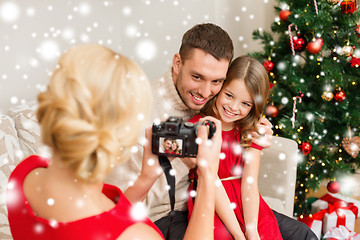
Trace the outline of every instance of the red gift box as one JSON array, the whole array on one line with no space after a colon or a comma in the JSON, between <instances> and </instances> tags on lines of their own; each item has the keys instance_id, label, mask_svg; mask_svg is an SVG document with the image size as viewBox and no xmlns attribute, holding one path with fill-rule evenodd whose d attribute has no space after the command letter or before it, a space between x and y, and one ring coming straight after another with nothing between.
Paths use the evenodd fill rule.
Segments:
<instances>
[{"instance_id":1,"label":"red gift box","mask_svg":"<svg viewBox=\"0 0 360 240\"><path fill-rule=\"evenodd\" d=\"M338 228L334 228L325 233L324 238L330 240L360 240L360 234L351 231L347 228L345 226L341 226Z\"/></svg>"},{"instance_id":2,"label":"red gift box","mask_svg":"<svg viewBox=\"0 0 360 240\"><path fill-rule=\"evenodd\" d=\"M328 211L325 209L321 211L314 214L306 215L302 215L302 216L298 218L298 221L305 223L315 234L318 238L319 240L321 237L322 227L323 221L322 223L325 213Z\"/></svg>"},{"instance_id":3,"label":"red gift box","mask_svg":"<svg viewBox=\"0 0 360 240\"><path fill-rule=\"evenodd\" d=\"M334 204L337 202L341 202L346 203L349 209L350 210L354 213L356 218L360 216L359 205L360 207L360 202L354 199L348 198L346 198L338 194L332 194L328 193L323 196L311 204L312 212L317 212L321 210L326 209L328 208L329 204Z\"/></svg>"},{"instance_id":4,"label":"red gift box","mask_svg":"<svg viewBox=\"0 0 360 240\"><path fill-rule=\"evenodd\" d=\"M339 201L340 202L336 202L333 204L329 204L327 211L324 216L323 221L323 234L324 234L334 227L338 227L342 225L347 227L349 230L353 231L355 226L355 215L353 211L351 209L353 205L348 203Z\"/></svg>"}]
</instances>

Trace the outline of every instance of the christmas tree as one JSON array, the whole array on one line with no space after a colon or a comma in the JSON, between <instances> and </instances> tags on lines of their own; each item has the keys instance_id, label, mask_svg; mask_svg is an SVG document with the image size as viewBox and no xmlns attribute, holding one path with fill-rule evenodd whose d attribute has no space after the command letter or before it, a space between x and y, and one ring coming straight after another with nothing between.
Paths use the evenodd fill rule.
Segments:
<instances>
[{"instance_id":1,"label":"christmas tree","mask_svg":"<svg viewBox=\"0 0 360 240\"><path fill-rule=\"evenodd\" d=\"M259 30L253 31L253 38L260 41L264 46L263 51L250 54L264 64L269 74L272 87L268 105L265 114L274 126L274 131L276 135L293 139L299 143L299 154L295 200L295 216L309 212L306 202L306 193L311 189L316 190L323 179L335 180L346 174L351 174L359 167L360 163L358 152L360 148L360 88L359 84L360 74L360 19L355 0L321 0L316 1L300 0L277 0L275 10L279 15L271 25L272 33Z\"/></svg>"}]
</instances>

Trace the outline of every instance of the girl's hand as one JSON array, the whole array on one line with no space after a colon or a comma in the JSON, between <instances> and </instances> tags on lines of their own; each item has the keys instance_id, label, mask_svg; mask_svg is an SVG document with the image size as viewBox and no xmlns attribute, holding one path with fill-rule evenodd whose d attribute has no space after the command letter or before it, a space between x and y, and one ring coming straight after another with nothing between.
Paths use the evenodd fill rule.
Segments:
<instances>
[{"instance_id":1,"label":"girl's hand","mask_svg":"<svg viewBox=\"0 0 360 240\"><path fill-rule=\"evenodd\" d=\"M246 240L245 235L244 236L243 232L241 232L237 235L232 236L234 237L234 240Z\"/></svg>"},{"instance_id":2,"label":"girl's hand","mask_svg":"<svg viewBox=\"0 0 360 240\"><path fill-rule=\"evenodd\" d=\"M261 240L260 238L257 230L252 230L254 231L248 231L245 233L246 239L247 240Z\"/></svg>"},{"instance_id":3,"label":"girl's hand","mask_svg":"<svg viewBox=\"0 0 360 240\"><path fill-rule=\"evenodd\" d=\"M257 122L257 126L259 133L255 132L256 131L251 132L252 140L252 142L264 148L268 148L271 146L272 138L273 133L272 126L271 122L267 119L262 117L258 123Z\"/></svg>"},{"instance_id":4,"label":"girl's hand","mask_svg":"<svg viewBox=\"0 0 360 240\"><path fill-rule=\"evenodd\" d=\"M141 175L143 175L152 180L156 180L163 172L158 159L158 156L152 153L152 127L148 127L145 131L145 137L146 141L143 148L143 159L142 164Z\"/></svg>"}]
</instances>

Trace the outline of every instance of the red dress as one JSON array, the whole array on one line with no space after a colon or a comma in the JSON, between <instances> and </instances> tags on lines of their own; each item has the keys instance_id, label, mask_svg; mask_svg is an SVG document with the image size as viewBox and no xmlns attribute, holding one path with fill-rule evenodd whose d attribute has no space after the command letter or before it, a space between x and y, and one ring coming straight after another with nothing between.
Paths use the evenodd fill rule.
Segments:
<instances>
[{"instance_id":1,"label":"red dress","mask_svg":"<svg viewBox=\"0 0 360 240\"><path fill-rule=\"evenodd\" d=\"M125 229L135 223L142 222L152 227L162 236L162 234L156 226L147 218L142 221L138 221L130 217L131 205L127 199L122 193L120 189L112 185L104 184L103 192L107 197L115 202L116 206L110 210L97 215L70 222L57 222L48 220L35 215L23 192L23 182L28 173L34 169L41 167L45 168L49 165L49 160L38 156L30 156L17 166L10 176L7 188L7 199L8 217L11 231L14 240L20 239L53 240L76 239L96 240L103 239L117 239Z\"/></svg>"},{"instance_id":2,"label":"red dress","mask_svg":"<svg viewBox=\"0 0 360 240\"><path fill-rule=\"evenodd\" d=\"M221 153L225 153L225 158L220 160L218 174L219 178L222 179L234 176L240 176L244 164L239 153L240 133L234 129L230 131L222 131L222 144ZM282 239L278 224L273 212L259 194L259 205L258 228L258 232L261 239L275 240ZM241 177L240 179L221 181L229 198L231 203L235 203L236 207L234 211L243 232L245 233L245 229L243 213L243 208L241 200ZM220 240L233 239L233 238L218 216L215 213L214 226L214 240ZM189 218L193 209L193 201L190 196L188 200ZM195 123L201 118L200 115L196 115L189 121ZM189 178L193 179L195 175L193 171L192 171ZM190 183L189 190L193 190L193 183Z\"/></svg>"}]
</instances>

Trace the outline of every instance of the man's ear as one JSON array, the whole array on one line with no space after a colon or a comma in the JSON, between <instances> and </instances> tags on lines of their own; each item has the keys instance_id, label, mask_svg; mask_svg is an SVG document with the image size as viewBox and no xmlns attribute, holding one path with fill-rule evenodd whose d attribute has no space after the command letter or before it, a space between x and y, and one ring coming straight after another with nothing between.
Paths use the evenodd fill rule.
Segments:
<instances>
[{"instance_id":1,"label":"man's ear","mask_svg":"<svg viewBox=\"0 0 360 240\"><path fill-rule=\"evenodd\" d=\"M181 58L179 53L176 53L173 57L173 71L175 74L179 74L181 67L182 63Z\"/></svg>"}]
</instances>

